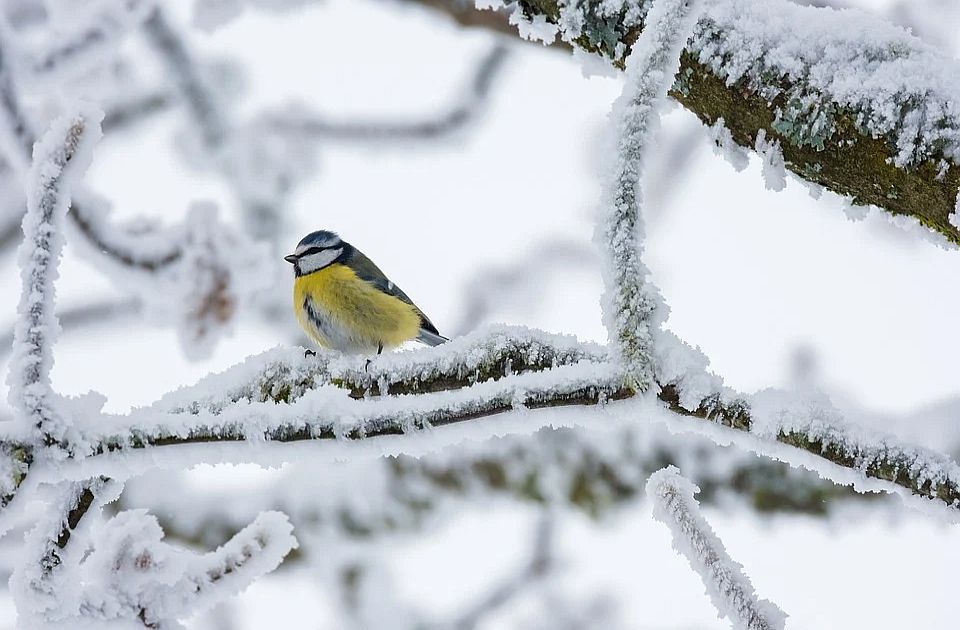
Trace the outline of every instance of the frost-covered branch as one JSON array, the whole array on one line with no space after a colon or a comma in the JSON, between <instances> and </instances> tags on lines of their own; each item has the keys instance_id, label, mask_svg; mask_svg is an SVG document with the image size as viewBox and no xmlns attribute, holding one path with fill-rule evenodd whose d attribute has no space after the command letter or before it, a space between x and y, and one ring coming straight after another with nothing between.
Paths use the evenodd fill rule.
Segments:
<instances>
[{"instance_id":1,"label":"frost-covered branch","mask_svg":"<svg viewBox=\"0 0 960 630\"><path fill-rule=\"evenodd\" d=\"M84 482L70 482L59 485L59 498L51 503L50 516L39 523L29 535L30 548L40 554L17 569L11 580L19 613L32 621L70 627L95 620L128 620L152 628L163 627L234 594L278 566L286 555L298 545L286 516L276 512L265 512L212 553L198 554L166 544L156 519L140 510L121 512L98 527L89 522L91 511L119 494L115 485L101 478Z\"/></svg>"},{"instance_id":2,"label":"frost-covered branch","mask_svg":"<svg viewBox=\"0 0 960 630\"><path fill-rule=\"evenodd\" d=\"M827 403L767 394L752 401L733 394L716 384L716 378L692 368L670 372L673 353L660 348L657 359L661 381L657 407L647 407L647 400L628 401L633 390L623 388L619 368L608 362L602 346L579 344L572 338L519 329L495 329L476 332L438 347L379 357L365 370L366 359L326 353L304 359L301 349L273 350L167 396L154 405L120 417L101 416L84 436L83 452L93 456L85 463L94 471L100 458L108 466L111 452L123 451L128 459L143 448L148 462L157 447L169 448L184 444L247 442L351 441L423 431L519 410L574 406L597 407L597 418L630 418L651 416L678 431L701 431L720 444L733 442L761 455L818 471L820 475L846 485L875 480L867 488L930 498L951 507L960 506L960 467L945 455L904 443L892 437L848 424ZM522 433L539 428L541 420L525 413Z\"/></svg>"},{"instance_id":3,"label":"frost-covered branch","mask_svg":"<svg viewBox=\"0 0 960 630\"><path fill-rule=\"evenodd\" d=\"M478 117L489 99L490 88L504 64L509 52L508 46L497 43L479 60L466 87L465 94L459 97L453 106L443 113L423 121L409 122L363 121L330 121L319 114L299 109L287 109L281 112L266 115L266 124L269 129L281 134L313 138L319 140L350 141L386 141L410 139L432 140L451 134Z\"/></svg>"},{"instance_id":4,"label":"frost-covered branch","mask_svg":"<svg viewBox=\"0 0 960 630\"><path fill-rule=\"evenodd\" d=\"M647 485L647 494L652 499L654 517L665 524L672 531L674 548L685 557L700 576L713 603L720 615L728 618L736 630L783 630L786 616L774 603L757 598L750 580L743 572L742 567L729 556L722 543L700 512L699 505L694 496L699 489L681 476L676 468L671 466L652 474Z\"/></svg>"},{"instance_id":5,"label":"frost-covered branch","mask_svg":"<svg viewBox=\"0 0 960 630\"><path fill-rule=\"evenodd\" d=\"M50 371L53 361L52 346L60 327L54 311L54 282L63 246L63 226L73 190L92 159L92 148L100 136L101 112L82 111L76 114L58 119L34 149L34 159L27 191L27 211L23 221L24 240L19 250L22 284L18 324L15 330L12 362L9 377L11 403L36 427L47 444L63 444L72 423L59 409L50 385Z\"/></svg>"},{"instance_id":6,"label":"frost-covered branch","mask_svg":"<svg viewBox=\"0 0 960 630\"><path fill-rule=\"evenodd\" d=\"M642 197L641 180L645 146L659 124L659 110L679 66L679 55L698 15L699 2L683 0L657 0L647 16L650 28L644 30L626 63L626 79L622 94L613 107L610 153L615 160L605 183L597 235L598 244L604 254L605 293L602 302L605 322L612 347L616 349L628 383L639 391L645 391L654 383L653 350L654 337L666 316L664 304L658 290L647 281L648 271L642 260L644 231L641 210Z\"/></svg>"},{"instance_id":7,"label":"frost-covered branch","mask_svg":"<svg viewBox=\"0 0 960 630\"><path fill-rule=\"evenodd\" d=\"M670 95L709 126L722 117L735 144L752 151L760 131L781 145L785 167L799 178L851 198L856 205L876 205L894 215L908 215L954 242L960 242L960 231L950 223L960 185L960 103L956 62L903 31L864 11L798 6L785 0L722 0L710 3L681 59L681 71ZM517 34L517 24L552 41L557 33L565 44L620 66L646 24L645 12L651 3L529 1L487 2L483 5L507 5L504 11L476 10L457 0L407 0L445 12L461 24Z\"/></svg>"},{"instance_id":8,"label":"frost-covered branch","mask_svg":"<svg viewBox=\"0 0 960 630\"><path fill-rule=\"evenodd\" d=\"M80 524L94 506L100 495L108 491L109 481L100 477L78 482L65 482L52 489L56 496L48 502L46 512L28 535L28 548L32 553L14 573L11 580L11 586L20 611L27 616L47 617L61 606L61 599L65 593L73 591L72 578L83 552L82 544L70 544Z\"/></svg>"}]
</instances>

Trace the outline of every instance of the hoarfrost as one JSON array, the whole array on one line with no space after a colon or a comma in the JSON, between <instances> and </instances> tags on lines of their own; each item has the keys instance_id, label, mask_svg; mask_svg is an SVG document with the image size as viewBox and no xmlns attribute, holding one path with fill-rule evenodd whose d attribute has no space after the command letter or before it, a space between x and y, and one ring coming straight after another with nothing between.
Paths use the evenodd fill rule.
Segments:
<instances>
[{"instance_id":1,"label":"hoarfrost","mask_svg":"<svg viewBox=\"0 0 960 630\"><path fill-rule=\"evenodd\" d=\"M713 149L715 154L721 156L739 172L744 170L749 165L749 156L746 150L734 141L730 131L726 126L724 120L721 116L708 129L708 133L713 143Z\"/></svg>"},{"instance_id":2,"label":"hoarfrost","mask_svg":"<svg viewBox=\"0 0 960 630\"><path fill-rule=\"evenodd\" d=\"M760 129L756 137L755 148L761 159L762 173L766 189L781 192L786 186L786 174L784 160L779 140L768 141L766 137L766 130Z\"/></svg>"},{"instance_id":3,"label":"hoarfrost","mask_svg":"<svg viewBox=\"0 0 960 630\"><path fill-rule=\"evenodd\" d=\"M518 3L509 17L509 24L517 26L520 37L532 41L539 41L546 45L552 44L555 40L558 32L558 26L547 21L546 16L542 15L536 15L531 18L527 18L524 14L522 9Z\"/></svg>"},{"instance_id":4,"label":"hoarfrost","mask_svg":"<svg viewBox=\"0 0 960 630\"><path fill-rule=\"evenodd\" d=\"M881 18L861 10L833 10L768 0L718 0L708 4L689 48L729 85L744 81L769 103L785 96L787 104L778 118L791 122L784 130L795 136L797 143L821 146L832 130L832 109L838 106L853 110L857 125L876 137L888 135L897 151L894 162L900 168L922 161L942 150L944 155L955 160L960 156L960 81L951 64L941 54L903 29L884 22Z\"/></svg>"}]
</instances>

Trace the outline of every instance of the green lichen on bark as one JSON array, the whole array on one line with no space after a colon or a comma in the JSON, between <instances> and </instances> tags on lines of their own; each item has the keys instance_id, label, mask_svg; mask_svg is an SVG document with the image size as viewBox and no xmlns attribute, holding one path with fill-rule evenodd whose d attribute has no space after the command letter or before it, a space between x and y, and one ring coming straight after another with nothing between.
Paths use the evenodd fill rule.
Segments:
<instances>
[{"instance_id":1,"label":"green lichen on bark","mask_svg":"<svg viewBox=\"0 0 960 630\"><path fill-rule=\"evenodd\" d=\"M894 214L911 216L955 243L960 243L960 232L950 224L948 216L954 210L960 181L960 166L950 163L941 178L939 159L929 159L911 167L901 169L892 163L893 150L890 139L871 137L855 123L855 112L837 107L832 113L833 133L812 143L809 138L784 133L785 127L777 122L777 112L788 109L788 96L782 95L769 104L742 83L729 86L686 50L681 59L681 73L684 77L683 89L674 88L669 95L694 113L707 125L712 125L721 117L737 145L752 148L759 130L764 130L768 140L774 139L780 142L786 167L800 177L839 194L851 197L855 204L879 206Z\"/></svg>"},{"instance_id":2,"label":"green lichen on bark","mask_svg":"<svg viewBox=\"0 0 960 630\"><path fill-rule=\"evenodd\" d=\"M857 123L858 113L831 103L829 95L812 93L808 86L786 85L780 77L763 77L781 96L769 101L743 82L729 85L709 67L699 63L694 53L685 51L681 60L681 72L670 96L709 125L723 118L737 144L753 151L757 133L764 129L767 139L780 141L787 169L802 179L852 199L855 204L877 206L894 215L910 216L952 242L960 244L960 231L949 223L949 215L954 211L960 186L960 165L943 155L943 149L935 149L927 159L906 167L898 167L892 162L897 150L891 137L874 137ZM557 42L558 46L572 46L607 57L619 68L643 27L642 20L632 25L625 9L609 16L601 7L600 0L580 0L574 3L585 17L578 36L570 42ZM463 25L481 26L516 35L516 28L508 23L505 12L453 10L457 3L450 0L412 0L446 12ZM543 16L553 24L560 20L560 2L556 0L521 0L517 3L528 18ZM812 113L797 105L798 93L811 98L819 104ZM820 116L815 129L798 129L797 125L810 115Z\"/></svg>"}]
</instances>

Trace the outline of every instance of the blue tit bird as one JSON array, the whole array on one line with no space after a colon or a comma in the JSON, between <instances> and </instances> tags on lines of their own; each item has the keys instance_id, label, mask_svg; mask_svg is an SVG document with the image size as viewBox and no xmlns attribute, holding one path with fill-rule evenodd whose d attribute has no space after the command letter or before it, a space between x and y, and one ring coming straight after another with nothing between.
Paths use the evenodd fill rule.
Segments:
<instances>
[{"instance_id":1,"label":"blue tit bird","mask_svg":"<svg viewBox=\"0 0 960 630\"><path fill-rule=\"evenodd\" d=\"M331 231L321 230L309 234L300 241L294 253L283 258L294 266L293 306L299 322L308 335L321 346L352 354L379 354L385 348L392 348L414 339L433 347L447 341L428 318L401 289L388 279L374 263L361 252Z\"/></svg>"}]
</instances>

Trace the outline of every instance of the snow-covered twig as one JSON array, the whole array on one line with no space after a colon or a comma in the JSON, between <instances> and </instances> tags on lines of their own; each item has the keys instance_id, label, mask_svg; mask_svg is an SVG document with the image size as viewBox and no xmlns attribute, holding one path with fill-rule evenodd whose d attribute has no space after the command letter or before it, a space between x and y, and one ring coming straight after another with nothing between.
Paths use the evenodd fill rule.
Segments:
<instances>
[{"instance_id":1,"label":"snow-covered twig","mask_svg":"<svg viewBox=\"0 0 960 630\"><path fill-rule=\"evenodd\" d=\"M27 192L27 211L23 221L24 239L19 251L22 285L18 324L15 330L13 355L9 379L11 401L38 430L47 444L62 444L72 423L57 410L49 375L53 362L52 345L60 328L54 310L54 282L63 246L63 226L73 190L92 158L92 148L100 136L101 112L84 109L76 114L57 119L34 150L34 160Z\"/></svg>"},{"instance_id":2,"label":"snow-covered twig","mask_svg":"<svg viewBox=\"0 0 960 630\"><path fill-rule=\"evenodd\" d=\"M66 597L67 593L75 594L76 590L71 583L83 553L82 544L70 544L82 520L94 506L99 496L107 490L109 482L105 478L98 477L79 482L63 482L53 489L56 494L56 498L48 502L47 512L28 535L28 548L31 552L12 576L11 585L19 611L26 616L47 617L63 606L75 603L77 597Z\"/></svg>"},{"instance_id":3,"label":"snow-covered twig","mask_svg":"<svg viewBox=\"0 0 960 630\"><path fill-rule=\"evenodd\" d=\"M491 85L503 67L510 50L504 44L495 44L477 63L464 94L446 112L426 120L414 122L358 121L330 121L316 113L295 109L290 109L265 115L265 123L268 128L278 133L301 138L305 136L320 140L349 141L388 141L410 139L431 140L448 135L474 120L481 114L489 99Z\"/></svg>"},{"instance_id":4,"label":"snow-covered twig","mask_svg":"<svg viewBox=\"0 0 960 630\"><path fill-rule=\"evenodd\" d=\"M700 512L699 505L694 496L699 489L681 476L677 468L670 466L651 475L647 485L647 493L653 502L653 516L665 524L672 532L674 548L687 559L695 571L699 574L718 613L731 621L735 630L783 630L786 616L774 603L757 598L750 580L743 572L742 567L729 556L721 542Z\"/></svg>"},{"instance_id":5,"label":"snow-covered twig","mask_svg":"<svg viewBox=\"0 0 960 630\"><path fill-rule=\"evenodd\" d=\"M626 77L622 95L614 105L612 115L613 146L609 149L616 157L605 183L597 235L598 244L604 254L605 293L603 300L604 320L612 347L616 349L628 383L639 391L645 391L654 383L653 350L654 335L666 317L665 307L657 289L647 281L648 271L641 259L644 233L641 205L642 201L641 181L645 147L659 124L659 111L679 67L680 52L692 30L698 14L699 2L687 0L657 0L646 17L647 25L626 62Z\"/></svg>"}]
</instances>

